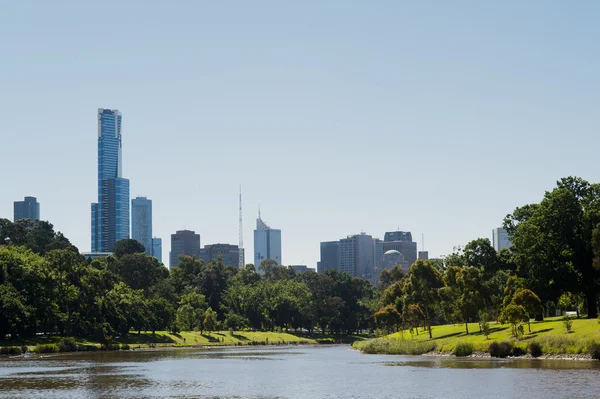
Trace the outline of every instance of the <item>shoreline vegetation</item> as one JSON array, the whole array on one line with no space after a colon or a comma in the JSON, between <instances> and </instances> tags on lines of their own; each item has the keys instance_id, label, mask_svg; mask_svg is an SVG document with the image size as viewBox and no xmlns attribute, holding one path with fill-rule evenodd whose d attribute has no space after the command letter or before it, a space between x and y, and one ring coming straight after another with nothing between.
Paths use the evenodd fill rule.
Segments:
<instances>
[{"instance_id":1,"label":"shoreline vegetation","mask_svg":"<svg viewBox=\"0 0 600 399\"><path fill-rule=\"evenodd\" d=\"M469 323L469 334L465 334L465 324L451 324L431 327L435 337L430 340L427 329L419 329L419 336L415 328L412 335L408 329L381 337L355 342L352 346L362 353L371 354L446 356L488 358L492 357L505 358L524 357L546 359L600 360L600 323L595 319L572 319L571 332L567 332L564 326L564 318L552 317L539 322L531 321L531 333L524 333L518 340L512 336L510 326L506 324L492 323L487 338L478 323Z\"/></svg>"},{"instance_id":2,"label":"shoreline vegetation","mask_svg":"<svg viewBox=\"0 0 600 399\"><path fill-rule=\"evenodd\" d=\"M365 336L353 335L297 334L281 332L237 331L218 331L201 333L196 331L188 331L175 334L165 331L160 331L153 333L133 333L122 339L109 343L102 343L88 340L83 338L54 336L39 336L31 339L21 340L0 340L0 355L21 355L27 353L55 353L130 350L160 348L183 348L216 347L302 345L339 344L350 344L365 339Z\"/></svg>"}]
</instances>

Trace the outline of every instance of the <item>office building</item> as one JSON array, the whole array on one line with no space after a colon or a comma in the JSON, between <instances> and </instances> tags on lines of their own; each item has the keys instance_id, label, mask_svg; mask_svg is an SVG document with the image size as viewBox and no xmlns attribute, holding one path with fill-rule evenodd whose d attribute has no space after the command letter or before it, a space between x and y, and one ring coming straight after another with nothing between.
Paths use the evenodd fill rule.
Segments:
<instances>
[{"instance_id":1,"label":"office building","mask_svg":"<svg viewBox=\"0 0 600 399\"><path fill-rule=\"evenodd\" d=\"M98 109L98 149L97 153L98 165L98 202L91 205L92 226L91 231L92 235L91 252L112 252L116 241L129 237L129 226L130 220L129 209L129 180L122 178L122 137L121 133L122 121L121 113L117 110Z\"/></svg>"},{"instance_id":2,"label":"office building","mask_svg":"<svg viewBox=\"0 0 600 399\"><path fill-rule=\"evenodd\" d=\"M153 256L152 221L152 201L144 197L137 197L131 201L132 227L132 238L138 241L144 246L146 255L149 256Z\"/></svg>"},{"instance_id":3,"label":"office building","mask_svg":"<svg viewBox=\"0 0 600 399\"><path fill-rule=\"evenodd\" d=\"M339 270L354 277L359 277L371 280L373 276L375 265L375 251L373 237L362 232L361 234L350 236L339 241Z\"/></svg>"},{"instance_id":4,"label":"office building","mask_svg":"<svg viewBox=\"0 0 600 399\"><path fill-rule=\"evenodd\" d=\"M407 262L411 265L417 260L417 243L412 240L412 235L410 232L396 231L391 232L386 232L384 236L383 249L384 253L390 250L396 250L403 254Z\"/></svg>"},{"instance_id":5,"label":"office building","mask_svg":"<svg viewBox=\"0 0 600 399\"><path fill-rule=\"evenodd\" d=\"M186 255L200 258L200 235L195 233L194 231L186 230L181 230L171 235L170 268L179 265L179 255Z\"/></svg>"},{"instance_id":6,"label":"office building","mask_svg":"<svg viewBox=\"0 0 600 399\"><path fill-rule=\"evenodd\" d=\"M427 260L429 259L428 255L428 251L419 251L418 254L418 259L423 260Z\"/></svg>"},{"instance_id":7,"label":"office building","mask_svg":"<svg viewBox=\"0 0 600 399\"><path fill-rule=\"evenodd\" d=\"M309 271L313 271L314 273L314 269L313 268L309 268L305 265L289 265L288 267L293 270L294 270L295 273L299 274L304 273Z\"/></svg>"},{"instance_id":8,"label":"office building","mask_svg":"<svg viewBox=\"0 0 600 399\"><path fill-rule=\"evenodd\" d=\"M281 230L271 228L262 220L259 211L259 216L257 219L256 228L254 231L254 264L256 269L258 270L262 261L267 260L272 260L280 265L282 264L281 251Z\"/></svg>"},{"instance_id":9,"label":"office building","mask_svg":"<svg viewBox=\"0 0 600 399\"><path fill-rule=\"evenodd\" d=\"M339 241L330 241L326 242L320 242L320 260L317 264L317 269L318 273L322 273L328 270L338 270L339 260Z\"/></svg>"},{"instance_id":10,"label":"office building","mask_svg":"<svg viewBox=\"0 0 600 399\"><path fill-rule=\"evenodd\" d=\"M218 260L219 256L221 256L222 261L225 266L231 266L237 268L239 263L239 248L237 245L225 244L210 244L203 247L200 252L200 258L206 263ZM242 257L244 257L243 248L242 249Z\"/></svg>"},{"instance_id":11,"label":"office building","mask_svg":"<svg viewBox=\"0 0 600 399\"><path fill-rule=\"evenodd\" d=\"M40 205L37 201L36 197L25 196L23 201L14 201L14 221L21 220L19 219L40 220Z\"/></svg>"},{"instance_id":12,"label":"office building","mask_svg":"<svg viewBox=\"0 0 600 399\"><path fill-rule=\"evenodd\" d=\"M502 249L511 247L512 245L511 240L510 242L510 237L505 229L501 227L499 227L492 230L492 243L495 250L499 253Z\"/></svg>"},{"instance_id":13,"label":"office building","mask_svg":"<svg viewBox=\"0 0 600 399\"><path fill-rule=\"evenodd\" d=\"M390 250L385 252L383 258L383 262L382 269L379 273L384 269L390 270L396 265L400 266L404 272L408 273L410 267L403 254L397 250ZM379 275L377 276L379 280Z\"/></svg>"},{"instance_id":14,"label":"office building","mask_svg":"<svg viewBox=\"0 0 600 399\"><path fill-rule=\"evenodd\" d=\"M154 237L156 238L152 238L152 256L156 258L157 258L158 261L162 263L162 238L158 238Z\"/></svg>"}]
</instances>

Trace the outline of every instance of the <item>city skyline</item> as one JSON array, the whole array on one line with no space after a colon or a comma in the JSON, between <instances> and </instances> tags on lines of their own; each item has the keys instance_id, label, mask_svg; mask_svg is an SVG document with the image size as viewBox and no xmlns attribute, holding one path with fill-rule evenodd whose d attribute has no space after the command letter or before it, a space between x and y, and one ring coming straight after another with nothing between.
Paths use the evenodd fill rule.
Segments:
<instances>
[{"instance_id":1,"label":"city skyline","mask_svg":"<svg viewBox=\"0 0 600 399\"><path fill-rule=\"evenodd\" d=\"M243 185L245 210L255 209L259 201L271 223L286 232L282 245L283 263L314 266L319 258L319 241L360 233L390 231L398 226L418 237L426 233L429 258L436 258L479 237L491 239L490 232L517 206L534 203L562 177L572 175L600 182L594 149L600 144L596 106L600 101L599 81L600 55L594 51L599 28L595 20L600 5L588 2L569 5L506 2L465 7L440 2L434 11L429 4L390 2L363 4L334 1L316 6L309 3L229 6L221 3L186 4L185 14L173 7L148 7L107 0L102 7L120 9L111 19L98 14L94 5L79 2L27 4L15 1L3 9L0 33L12 39L2 44L6 61L0 81L6 96L0 97L0 114L4 122L0 139L5 164L15 166L0 192L0 216L11 219L13 202L31 194L42 204L42 215L84 252L90 249L90 203L97 201L96 108L117 108L123 112L123 175L131 180L131 196L146 195L154 201L153 234L162 238L166 264L172 232L185 228L201 232L204 242L238 243L238 188ZM246 211L244 233L248 259L253 247L254 218Z\"/></svg>"}]
</instances>

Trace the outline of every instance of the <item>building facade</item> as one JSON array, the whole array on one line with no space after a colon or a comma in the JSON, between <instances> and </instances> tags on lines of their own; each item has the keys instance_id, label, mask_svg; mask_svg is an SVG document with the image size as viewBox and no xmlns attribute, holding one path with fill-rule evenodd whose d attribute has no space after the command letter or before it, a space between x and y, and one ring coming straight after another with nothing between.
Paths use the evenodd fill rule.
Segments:
<instances>
[{"instance_id":1,"label":"building facade","mask_svg":"<svg viewBox=\"0 0 600 399\"><path fill-rule=\"evenodd\" d=\"M158 238L154 237L156 238L152 238L152 256L156 258L157 258L158 261L162 263L162 238Z\"/></svg>"},{"instance_id":2,"label":"building facade","mask_svg":"<svg viewBox=\"0 0 600 399\"><path fill-rule=\"evenodd\" d=\"M98 109L98 202L92 204L91 209L92 226L91 231L92 238L91 247L91 252L113 252L116 241L129 237L129 180L122 178L122 137L121 133L122 119L121 113L117 110Z\"/></svg>"},{"instance_id":3,"label":"building facade","mask_svg":"<svg viewBox=\"0 0 600 399\"><path fill-rule=\"evenodd\" d=\"M408 273L410 267L403 254L397 250L390 250L384 253L382 270L378 273L380 274L383 269L387 269L388 270L392 269L395 265L399 265L404 272Z\"/></svg>"},{"instance_id":4,"label":"building facade","mask_svg":"<svg viewBox=\"0 0 600 399\"><path fill-rule=\"evenodd\" d=\"M354 277L360 277L371 281L375 272L375 245L372 236L362 233L361 234L350 236L339 241L339 271L346 273Z\"/></svg>"},{"instance_id":5,"label":"building facade","mask_svg":"<svg viewBox=\"0 0 600 399\"><path fill-rule=\"evenodd\" d=\"M495 250L499 253L502 249L506 248L510 248L512 245L508 232L502 227L499 227L492 230L492 243Z\"/></svg>"},{"instance_id":6,"label":"building facade","mask_svg":"<svg viewBox=\"0 0 600 399\"><path fill-rule=\"evenodd\" d=\"M152 220L152 201L144 197L137 197L131 201L132 227L132 238L138 241L144 246L146 255L149 256L153 256Z\"/></svg>"},{"instance_id":7,"label":"building facade","mask_svg":"<svg viewBox=\"0 0 600 399\"><path fill-rule=\"evenodd\" d=\"M209 245L206 245L201 249L200 254L200 258L206 263L218 260L219 256L221 256L222 261L225 266L231 266L237 268L239 263L239 253L240 249L237 245L225 244L213 244ZM242 247L242 257L245 263L244 255L244 251Z\"/></svg>"},{"instance_id":8,"label":"building facade","mask_svg":"<svg viewBox=\"0 0 600 399\"><path fill-rule=\"evenodd\" d=\"M339 270L339 241L330 241L326 242L320 242L320 260L317 264L317 273L323 273L327 270Z\"/></svg>"},{"instance_id":9,"label":"building facade","mask_svg":"<svg viewBox=\"0 0 600 399\"><path fill-rule=\"evenodd\" d=\"M181 230L171 235L170 267L172 268L179 264L179 256L184 255L200 257L200 235L195 233L194 231L186 230Z\"/></svg>"},{"instance_id":10,"label":"building facade","mask_svg":"<svg viewBox=\"0 0 600 399\"><path fill-rule=\"evenodd\" d=\"M423 260L429 260L428 251L419 251L418 254L418 259Z\"/></svg>"},{"instance_id":11,"label":"building facade","mask_svg":"<svg viewBox=\"0 0 600 399\"><path fill-rule=\"evenodd\" d=\"M25 196L23 201L14 201L14 222L21 219L38 220L40 219L40 205L37 201L36 197Z\"/></svg>"},{"instance_id":12,"label":"building facade","mask_svg":"<svg viewBox=\"0 0 600 399\"><path fill-rule=\"evenodd\" d=\"M262 261L267 260L274 260L278 265L282 265L281 248L281 230L269 227L261 218L259 214L254 232L254 265L257 271Z\"/></svg>"},{"instance_id":13,"label":"building facade","mask_svg":"<svg viewBox=\"0 0 600 399\"><path fill-rule=\"evenodd\" d=\"M411 232L396 231L392 232L386 232L384 236L383 249L384 253L390 250L396 250L403 254L410 267L417 259L417 243L412 240L412 236Z\"/></svg>"},{"instance_id":14,"label":"building facade","mask_svg":"<svg viewBox=\"0 0 600 399\"><path fill-rule=\"evenodd\" d=\"M309 268L305 265L289 265L288 267L293 270L297 274L301 274L309 271L313 271L314 273L314 269L313 268Z\"/></svg>"}]
</instances>

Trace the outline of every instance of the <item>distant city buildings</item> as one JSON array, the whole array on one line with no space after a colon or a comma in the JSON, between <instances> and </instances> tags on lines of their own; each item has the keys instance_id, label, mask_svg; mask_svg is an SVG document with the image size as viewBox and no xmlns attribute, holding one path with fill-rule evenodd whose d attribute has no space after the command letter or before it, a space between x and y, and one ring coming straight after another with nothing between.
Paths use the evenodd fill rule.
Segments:
<instances>
[{"instance_id":1,"label":"distant city buildings","mask_svg":"<svg viewBox=\"0 0 600 399\"><path fill-rule=\"evenodd\" d=\"M383 258L383 262L382 269L379 273L379 275L383 269L388 270L392 269L395 265L399 265L403 271L408 272L410 267L407 260L402 253L397 250L392 249L384 253Z\"/></svg>"},{"instance_id":2,"label":"distant city buildings","mask_svg":"<svg viewBox=\"0 0 600 399\"><path fill-rule=\"evenodd\" d=\"M259 211L259 215L257 219L256 228L254 231L254 267L258 270L262 261L267 260L272 260L280 265L282 264L281 249L281 230L271 228L262 220Z\"/></svg>"},{"instance_id":3,"label":"distant city buildings","mask_svg":"<svg viewBox=\"0 0 600 399\"><path fill-rule=\"evenodd\" d=\"M158 238L154 237L156 238L152 238L152 256L156 258L157 258L158 261L162 263L162 238Z\"/></svg>"},{"instance_id":4,"label":"distant city buildings","mask_svg":"<svg viewBox=\"0 0 600 399\"><path fill-rule=\"evenodd\" d=\"M305 265L289 265L288 267L293 270L298 274L304 273L308 271L315 271L313 270L315 269L309 268Z\"/></svg>"},{"instance_id":5,"label":"distant city buildings","mask_svg":"<svg viewBox=\"0 0 600 399\"><path fill-rule=\"evenodd\" d=\"M21 220L19 219L40 220L40 205L37 201L36 197L26 196L23 201L14 201L14 221Z\"/></svg>"},{"instance_id":6,"label":"distant city buildings","mask_svg":"<svg viewBox=\"0 0 600 399\"><path fill-rule=\"evenodd\" d=\"M505 229L501 227L499 227L492 230L492 243L495 250L499 253L502 249L511 247L512 245L509 235Z\"/></svg>"},{"instance_id":7,"label":"distant city buildings","mask_svg":"<svg viewBox=\"0 0 600 399\"><path fill-rule=\"evenodd\" d=\"M120 111L99 108L98 113L98 149L97 153L98 165L98 202L92 204L91 209L91 252L112 252L116 241L129 237L129 180L122 178L122 146L121 133L122 117Z\"/></svg>"},{"instance_id":8,"label":"distant city buildings","mask_svg":"<svg viewBox=\"0 0 600 399\"><path fill-rule=\"evenodd\" d=\"M386 232L384 236L383 249L384 253L390 250L396 250L403 254L410 267L417 259L417 243L412 240L412 236L411 232L397 231Z\"/></svg>"},{"instance_id":9,"label":"distant city buildings","mask_svg":"<svg viewBox=\"0 0 600 399\"><path fill-rule=\"evenodd\" d=\"M317 269L318 273L323 273L327 270L337 270L339 262L339 241L329 241L325 242L320 242L320 260L317 264Z\"/></svg>"},{"instance_id":10,"label":"distant city buildings","mask_svg":"<svg viewBox=\"0 0 600 399\"><path fill-rule=\"evenodd\" d=\"M152 201L144 197L137 197L131 201L132 225L132 238L138 241L144 246L146 255L149 256L153 256L152 220Z\"/></svg>"},{"instance_id":11,"label":"distant city buildings","mask_svg":"<svg viewBox=\"0 0 600 399\"><path fill-rule=\"evenodd\" d=\"M418 254L418 259L423 260L428 260L429 258L428 251L419 251Z\"/></svg>"},{"instance_id":12,"label":"distant city buildings","mask_svg":"<svg viewBox=\"0 0 600 399\"><path fill-rule=\"evenodd\" d=\"M200 259L207 263L218 260L217 259L221 256L223 264L226 266L238 267L239 259L239 248L237 245L225 244L212 244L210 245L205 245L200 251ZM244 258L243 247L242 249L242 258Z\"/></svg>"},{"instance_id":13,"label":"distant city buildings","mask_svg":"<svg viewBox=\"0 0 600 399\"><path fill-rule=\"evenodd\" d=\"M200 257L200 235L195 233L194 231L186 230L181 230L171 235L170 267L170 269L179 264L179 256L184 255Z\"/></svg>"}]
</instances>

